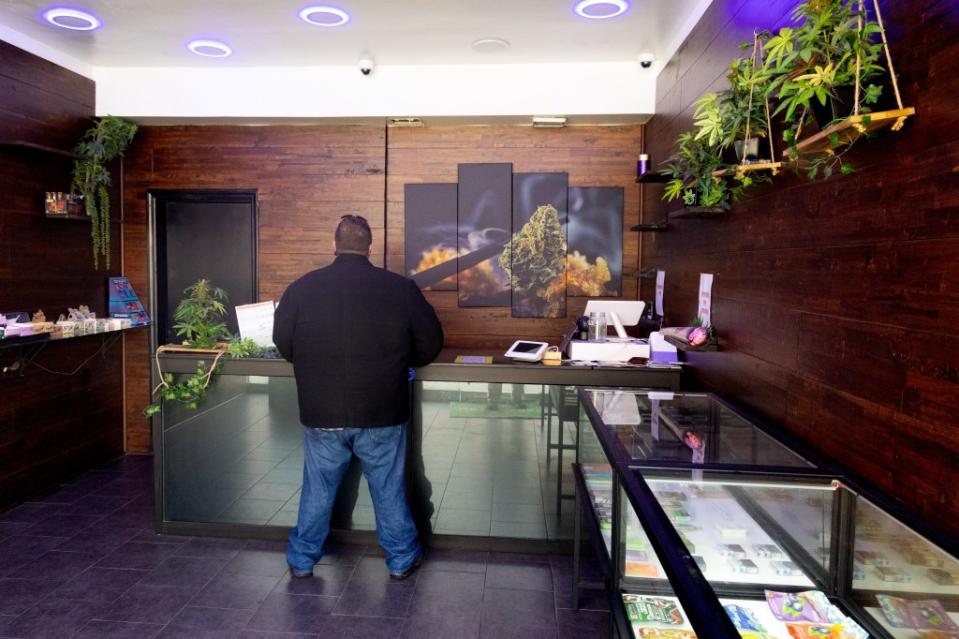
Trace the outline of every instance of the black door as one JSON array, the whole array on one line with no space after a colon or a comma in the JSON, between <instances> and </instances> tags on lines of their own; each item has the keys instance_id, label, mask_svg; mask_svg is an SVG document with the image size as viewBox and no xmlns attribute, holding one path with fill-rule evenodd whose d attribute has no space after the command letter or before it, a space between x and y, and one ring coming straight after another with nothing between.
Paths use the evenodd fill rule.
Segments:
<instances>
[{"instance_id":1,"label":"black door","mask_svg":"<svg viewBox=\"0 0 959 639\"><path fill-rule=\"evenodd\" d=\"M253 190L154 190L149 193L153 199L155 218L156 271L155 280L157 299L156 320L158 345L183 341L173 331L173 315L185 289L200 279L208 279L212 285L224 289L228 296L226 325L234 335L238 330L234 307L257 301L257 192Z\"/></svg>"}]
</instances>

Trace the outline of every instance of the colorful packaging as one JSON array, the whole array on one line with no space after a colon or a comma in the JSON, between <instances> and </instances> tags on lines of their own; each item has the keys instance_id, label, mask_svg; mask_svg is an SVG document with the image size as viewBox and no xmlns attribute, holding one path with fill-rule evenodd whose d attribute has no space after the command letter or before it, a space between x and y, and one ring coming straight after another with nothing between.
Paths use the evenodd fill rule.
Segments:
<instances>
[{"instance_id":1,"label":"colorful packaging","mask_svg":"<svg viewBox=\"0 0 959 639\"><path fill-rule=\"evenodd\" d=\"M741 632L745 631L749 632L762 633L766 632L766 630L752 612L738 605L732 604L723 606L737 630Z\"/></svg>"},{"instance_id":2,"label":"colorful packaging","mask_svg":"<svg viewBox=\"0 0 959 639\"><path fill-rule=\"evenodd\" d=\"M843 639L842 631L840 625L836 624L801 623L785 623L786 627L792 639Z\"/></svg>"},{"instance_id":3,"label":"colorful packaging","mask_svg":"<svg viewBox=\"0 0 959 639\"><path fill-rule=\"evenodd\" d=\"M649 596L624 594L623 597L630 620L634 622L654 622L666 625L685 625L685 619L675 600Z\"/></svg>"},{"instance_id":4,"label":"colorful packaging","mask_svg":"<svg viewBox=\"0 0 959 639\"><path fill-rule=\"evenodd\" d=\"M639 636L643 639L696 639L696 635L692 630L669 629L662 629L646 627L639 627Z\"/></svg>"},{"instance_id":5,"label":"colorful packaging","mask_svg":"<svg viewBox=\"0 0 959 639\"><path fill-rule=\"evenodd\" d=\"M766 590L765 593L767 601L773 615L781 621L792 622L828 623L828 618L815 606L815 597L810 597L809 593L804 592L796 593L775 592Z\"/></svg>"},{"instance_id":6,"label":"colorful packaging","mask_svg":"<svg viewBox=\"0 0 959 639\"><path fill-rule=\"evenodd\" d=\"M959 626L950 617L942 605L938 600L921 600L917 601L909 601L908 604L915 628L922 630L944 630L954 632L959 632Z\"/></svg>"}]
</instances>

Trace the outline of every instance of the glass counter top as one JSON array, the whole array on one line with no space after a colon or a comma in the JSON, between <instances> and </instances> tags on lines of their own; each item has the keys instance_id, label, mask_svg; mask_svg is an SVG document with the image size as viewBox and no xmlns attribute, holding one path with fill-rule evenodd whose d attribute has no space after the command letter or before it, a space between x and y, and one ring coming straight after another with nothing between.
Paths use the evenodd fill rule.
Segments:
<instances>
[{"instance_id":1,"label":"glass counter top","mask_svg":"<svg viewBox=\"0 0 959 639\"><path fill-rule=\"evenodd\" d=\"M807 470L815 468L813 464L772 437L712 395L706 394L653 391L585 388L581 393L586 410L599 430L606 430L606 441L616 449L609 451L615 458L628 464L656 464L682 466L699 465L741 467L768 467Z\"/></svg>"}]
</instances>

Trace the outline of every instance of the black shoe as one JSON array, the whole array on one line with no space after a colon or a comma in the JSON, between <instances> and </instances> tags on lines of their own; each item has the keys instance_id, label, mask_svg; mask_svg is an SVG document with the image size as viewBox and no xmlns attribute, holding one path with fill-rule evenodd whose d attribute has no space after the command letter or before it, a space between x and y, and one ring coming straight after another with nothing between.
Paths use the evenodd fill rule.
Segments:
<instances>
[{"instance_id":1,"label":"black shoe","mask_svg":"<svg viewBox=\"0 0 959 639\"><path fill-rule=\"evenodd\" d=\"M423 554L421 553L420 555L409 568L402 572L396 573L390 573L390 579L397 581L401 581L406 579L409 577L419 568L423 561Z\"/></svg>"}]
</instances>

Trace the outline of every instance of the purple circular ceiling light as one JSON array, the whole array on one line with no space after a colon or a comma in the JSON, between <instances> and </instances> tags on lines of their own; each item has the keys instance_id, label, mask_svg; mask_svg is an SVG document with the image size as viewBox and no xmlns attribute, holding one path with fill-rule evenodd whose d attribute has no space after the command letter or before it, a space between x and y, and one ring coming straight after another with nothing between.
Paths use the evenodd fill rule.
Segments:
<instances>
[{"instance_id":1,"label":"purple circular ceiling light","mask_svg":"<svg viewBox=\"0 0 959 639\"><path fill-rule=\"evenodd\" d=\"M626 0L581 0L574 6L574 12L585 18L592 19L605 19L617 17L629 10L630 6Z\"/></svg>"},{"instance_id":2,"label":"purple circular ceiling light","mask_svg":"<svg viewBox=\"0 0 959 639\"><path fill-rule=\"evenodd\" d=\"M299 13L299 17L310 24L323 27L338 27L343 25L350 21L351 17L346 11L335 7L324 5L314 5L302 9Z\"/></svg>"},{"instance_id":3,"label":"purple circular ceiling light","mask_svg":"<svg viewBox=\"0 0 959 639\"><path fill-rule=\"evenodd\" d=\"M51 24L58 27L72 30L85 31L91 31L101 27L101 21L92 14L76 9L61 7L57 7L46 10L42 15L44 19Z\"/></svg>"},{"instance_id":4,"label":"purple circular ceiling light","mask_svg":"<svg viewBox=\"0 0 959 639\"><path fill-rule=\"evenodd\" d=\"M187 48L193 53L200 56L220 58L229 56L233 53L232 49L225 43L213 40L194 40L188 43Z\"/></svg>"}]
</instances>

